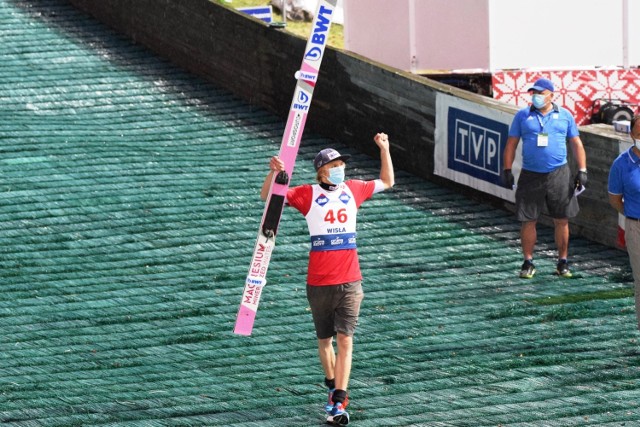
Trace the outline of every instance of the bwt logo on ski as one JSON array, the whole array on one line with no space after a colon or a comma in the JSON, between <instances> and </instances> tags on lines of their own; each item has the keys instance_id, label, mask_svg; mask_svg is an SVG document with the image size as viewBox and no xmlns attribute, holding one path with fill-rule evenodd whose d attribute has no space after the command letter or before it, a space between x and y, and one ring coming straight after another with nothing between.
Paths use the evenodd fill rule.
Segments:
<instances>
[{"instance_id":1,"label":"bwt logo on ski","mask_svg":"<svg viewBox=\"0 0 640 427\"><path fill-rule=\"evenodd\" d=\"M317 80L318 74L313 72L309 72L299 71L295 74L296 79L302 80L311 83L315 83Z\"/></svg>"},{"instance_id":2,"label":"bwt logo on ski","mask_svg":"<svg viewBox=\"0 0 640 427\"><path fill-rule=\"evenodd\" d=\"M296 99L293 104L293 109L299 111L308 111L310 106L309 105L311 97L311 96L304 91L305 90L300 89L298 92Z\"/></svg>"},{"instance_id":3,"label":"bwt logo on ski","mask_svg":"<svg viewBox=\"0 0 640 427\"><path fill-rule=\"evenodd\" d=\"M319 9L317 15L316 25L309 40L311 43L320 46L312 46L305 54L304 59L310 61L319 61L322 57L323 49L327 41L327 34L329 30L330 22L330 18L334 10L323 5Z\"/></svg>"},{"instance_id":4,"label":"bwt logo on ski","mask_svg":"<svg viewBox=\"0 0 640 427\"><path fill-rule=\"evenodd\" d=\"M448 167L452 169L495 184L500 185L500 174L502 166L502 154L508 133L508 125L488 118L450 107L448 111Z\"/></svg>"}]
</instances>

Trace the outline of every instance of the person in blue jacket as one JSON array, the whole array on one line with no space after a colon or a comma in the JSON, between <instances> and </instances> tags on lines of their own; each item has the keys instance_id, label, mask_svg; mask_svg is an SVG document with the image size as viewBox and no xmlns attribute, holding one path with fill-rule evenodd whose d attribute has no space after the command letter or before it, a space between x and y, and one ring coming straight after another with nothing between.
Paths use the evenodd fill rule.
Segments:
<instances>
[{"instance_id":1,"label":"person in blue jacket","mask_svg":"<svg viewBox=\"0 0 640 427\"><path fill-rule=\"evenodd\" d=\"M563 277L571 277L568 260L569 234L569 218L576 216L579 211L578 202L574 192L578 188L583 188L587 181L586 154L574 118L568 110L553 103L554 85L549 79L539 78L528 91L532 96L532 105L518 111L512 122L503 155L503 180L509 189L514 185L514 177L511 171L518 143L522 139L522 169L517 181L516 198L516 215L521 224L521 244L524 260L520 273L520 278L532 278L536 271L533 261L534 249L537 238L537 221L540 215L546 213L554 219L554 235L558 253L558 260L556 266L556 274ZM567 141L570 145L579 170L573 179L567 161Z\"/></svg>"},{"instance_id":2,"label":"person in blue jacket","mask_svg":"<svg viewBox=\"0 0 640 427\"><path fill-rule=\"evenodd\" d=\"M624 215L625 238L627 250L629 256L634 282L635 304L638 329L640 329L640 115L635 115L630 122L630 136L634 143L632 147L622 153L615 159L610 168L608 186L609 202L620 214Z\"/></svg>"}]
</instances>

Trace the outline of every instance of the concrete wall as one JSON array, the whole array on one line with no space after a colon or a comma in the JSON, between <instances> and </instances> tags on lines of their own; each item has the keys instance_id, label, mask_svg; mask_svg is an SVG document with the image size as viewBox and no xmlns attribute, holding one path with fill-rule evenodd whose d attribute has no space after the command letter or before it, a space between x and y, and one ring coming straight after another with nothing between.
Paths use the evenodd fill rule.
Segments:
<instances>
[{"instance_id":1,"label":"concrete wall","mask_svg":"<svg viewBox=\"0 0 640 427\"><path fill-rule=\"evenodd\" d=\"M580 128L581 135L587 154L588 172L589 183L587 185L588 190L580 196L581 213L572 222L572 233L578 232L589 239L615 247L618 225L618 215L608 203L608 196L607 187L609 170L612 162L619 154L620 141L627 142L631 140L627 135L614 132L611 125L598 124ZM575 164L571 162L572 168L576 170Z\"/></svg>"},{"instance_id":2,"label":"concrete wall","mask_svg":"<svg viewBox=\"0 0 640 427\"><path fill-rule=\"evenodd\" d=\"M184 68L228 89L251 103L259 105L284 118L288 111L295 82L292 77L300 65L306 41L208 0L69 0L76 6ZM329 48L325 52L322 68L306 127L330 138L338 139L360 151L375 156L379 155L370 140L372 133L382 130L391 135L394 161L397 167L456 189L471 197L510 209L513 205L471 189L455 184L433 175L434 158L435 96L440 91L497 109L514 113L515 107L385 66L357 55ZM606 184L608 168L618 151L618 145L604 129L582 132L589 158L590 181L589 190L581 196L582 212L573 224L573 231L599 242L614 246L617 226L617 215L606 203Z\"/></svg>"}]
</instances>

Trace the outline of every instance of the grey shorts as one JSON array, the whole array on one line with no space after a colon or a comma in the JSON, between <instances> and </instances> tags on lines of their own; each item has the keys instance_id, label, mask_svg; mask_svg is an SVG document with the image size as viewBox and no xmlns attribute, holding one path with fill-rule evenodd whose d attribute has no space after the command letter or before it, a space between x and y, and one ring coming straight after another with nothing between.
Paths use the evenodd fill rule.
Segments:
<instances>
[{"instance_id":1,"label":"grey shorts","mask_svg":"<svg viewBox=\"0 0 640 427\"><path fill-rule=\"evenodd\" d=\"M307 285L307 298L310 305L317 337L320 339L324 339L332 337L338 332L352 337L355 331L359 315L360 305L364 297L361 280L340 285L320 286L311 286Z\"/></svg>"},{"instance_id":2,"label":"grey shorts","mask_svg":"<svg viewBox=\"0 0 640 427\"><path fill-rule=\"evenodd\" d=\"M541 214L547 214L556 219L569 218L575 217L579 211L577 197L573 196L574 188L570 174L570 167L566 164L549 173L539 173L522 170L518 179L516 193L516 213L518 221L533 221L538 219Z\"/></svg>"}]
</instances>

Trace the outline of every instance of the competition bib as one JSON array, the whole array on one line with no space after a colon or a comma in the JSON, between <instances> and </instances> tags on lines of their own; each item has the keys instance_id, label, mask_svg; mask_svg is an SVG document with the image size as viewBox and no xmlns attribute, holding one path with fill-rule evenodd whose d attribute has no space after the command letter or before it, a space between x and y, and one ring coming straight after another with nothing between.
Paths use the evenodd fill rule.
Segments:
<instances>
[{"instance_id":1,"label":"competition bib","mask_svg":"<svg viewBox=\"0 0 640 427\"><path fill-rule=\"evenodd\" d=\"M306 216L307 223L311 237L311 251L322 251L346 249L356 249L356 223L357 209L354 197L348 186L343 183L335 191L328 191L317 185L313 185L312 205Z\"/></svg>"}]
</instances>

